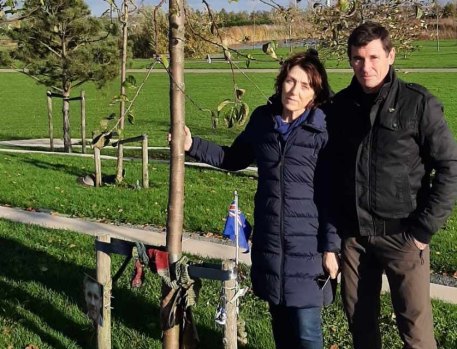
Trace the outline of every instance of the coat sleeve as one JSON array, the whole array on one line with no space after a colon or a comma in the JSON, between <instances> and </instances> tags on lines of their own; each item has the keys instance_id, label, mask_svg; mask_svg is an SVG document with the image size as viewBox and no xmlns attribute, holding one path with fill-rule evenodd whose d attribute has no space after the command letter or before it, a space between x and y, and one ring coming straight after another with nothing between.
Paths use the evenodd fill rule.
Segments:
<instances>
[{"instance_id":1,"label":"coat sleeve","mask_svg":"<svg viewBox=\"0 0 457 349\"><path fill-rule=\"evenodd\" d=\"M315 199L318 210L319 221L318 240L318 251L322 253L325 252L339 252L341 241L337 231L334 212L335 212L335 203L332 196L334 196L333 183L331 175L332 171L332 159L328 139L328 135L325 138L325 144L319 153L316 167L314 184L315 194Z\"/></svg>"},{"instance_id":2,"label":"coat sleeve","mask_svg":"<svg viewBox=\"0 0 457 349\"><path fill-rule=\"evenodd\" d=\"M421 145L422 160L430 167L428 170L434 170L433 178L431 182L431 186L425 201L425 205L421 206L415 216L412 223L410 233L419 241L425 243L429 243L434 233L441 228L450 214L457 198L457 145L453 136L445 121L442 106L435 97L428 95L425 98L423 115L420 121L419 129ZM421 185L428 185L428 183L424 183Z\"/></svg>"},{"instance_id":3,"label":"coat sleeve","mask_svg":"<svg viewBox=\"0 0 457 349\"><path fill-rule=\"evenodd\" d=\"M255 115L253 114L244 131L239 134L234 141L231 146L221 146L209 141L194 136L191 149L186 153L197 160L219 168L231 171L237 171L248 167L254 160L254 151L253 146L254 132L254 123Z\"/></svg>"}]
</instances>

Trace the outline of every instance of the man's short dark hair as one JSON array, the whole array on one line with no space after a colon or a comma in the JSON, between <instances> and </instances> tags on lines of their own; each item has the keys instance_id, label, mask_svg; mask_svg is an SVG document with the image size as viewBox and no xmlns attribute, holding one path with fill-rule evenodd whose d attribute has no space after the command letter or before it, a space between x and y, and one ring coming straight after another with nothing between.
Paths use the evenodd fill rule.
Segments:
<instances>
[{"instance_id":1,"label":"man's short dark hair","mask_svg":"<svg viewBox=\"0 0 457 349\"><path fill-rule=\"evenodd\" d=\"M365 22L353 30L348 39L347 52L349 59L351 59L351 51L352 47L357 47L357 48L365 46L369 43L374 40L380 39L382 43L384 51L388 54L392 49L393 45L388 31L385 27L378 23L374 22Z\"/></svg>"}]
</instances>

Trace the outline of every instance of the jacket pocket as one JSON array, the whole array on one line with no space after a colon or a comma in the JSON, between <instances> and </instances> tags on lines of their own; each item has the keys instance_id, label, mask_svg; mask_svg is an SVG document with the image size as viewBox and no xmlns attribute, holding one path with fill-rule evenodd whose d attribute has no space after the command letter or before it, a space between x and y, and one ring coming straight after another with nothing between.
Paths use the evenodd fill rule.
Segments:
<instances>
[{"instance_id":1,"label":"jacket pocket","mask_svg":"<svg viewBox=\"0 0 457 349\"><path fill-rule=\"evenodd\" d=\"M407 212L411 212L415 208L412 199L409 178L407 174L398 174L393 176L394 184L394 196L400 207L407 210Z\"/></svg>"}]
</instances>

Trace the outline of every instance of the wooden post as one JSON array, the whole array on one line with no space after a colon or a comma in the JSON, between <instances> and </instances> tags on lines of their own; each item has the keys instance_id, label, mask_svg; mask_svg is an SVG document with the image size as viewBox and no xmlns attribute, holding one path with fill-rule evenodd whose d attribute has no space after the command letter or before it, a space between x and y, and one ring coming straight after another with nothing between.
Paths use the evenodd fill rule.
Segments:
<instances>
[{"instance_id":1,"label":"wooden post","mask_svg":"<svg viewBox=\"0 0 457 349\"><path fill-rule=\"evenodd\" d=\"M227 316L226 325L224 326L224 330L223 345L224 349L237 349L237 300L233 301L234 297L236 293L237 279L228 280L223 282L223 287L225 292L226 300L226 312ZM233 270L235 267L235 262L232 260L224 260L222 266L223 270Z\"/></svg>"},{"instance_id":2,"label":"wooden post","mask_svg":"<svg viewBox=\"0 0 457 349\"><path fill-rule=\"evenodd\" d=\"M142 143L142 168L143 172L142 179L143 188L149 188L148 164L148 137L145 133L143 136Z\"/></svg>"},{"instance_id":3,"label":"wooden post","mask_svg":"<svg viewBox=\"0 0 457 349\"><path fill-rule=\"evenodd\" d=\"M81 90L81 96L80 94L81 102L81 132L82 154L85 154L86 152L86 114L85 105L86 107L85 98L85 92Z\"/></svg>"},{"instance_id":4,"label":"wooden post","mask_svg":"<svg viewBox=\"0 0 457 349\"><path fill-rule=\"evenodd\" d=\"M102 177L101 172L101 165L100 150L98 147L94 147L94 152L95 172L95 187L97 187L101 186L102 182L101 177Z\"/></svg>"},{"instance_id":5,"label":"wooden post","mask_svg":"<svg viewBox=\"0 0 457 349\"><path fill-rule=\"evenodd\" d=\"M50 143L50 150L53 151L54 151L53 132L52 104L52 95L51 91L47 91L47 99L48 119L48 127Z\"/></svg>"},{"instance_id":6,"label":"wooden post","mask_svg":"<svg viewBox=\"0 0 457 349\"><path fill-rule=\"evenodd\" d=\"M103 322L102 326L97 325L97 349L111 349L111 292L112 288L111 271L111 261L110 254L97 250L97 271L96 269L97 277L97 282L103 285L103 309L102 307ZM104 243L110 243L111 240L109 235L97 236L97 240Z\"/></svg>"}]
</instances>

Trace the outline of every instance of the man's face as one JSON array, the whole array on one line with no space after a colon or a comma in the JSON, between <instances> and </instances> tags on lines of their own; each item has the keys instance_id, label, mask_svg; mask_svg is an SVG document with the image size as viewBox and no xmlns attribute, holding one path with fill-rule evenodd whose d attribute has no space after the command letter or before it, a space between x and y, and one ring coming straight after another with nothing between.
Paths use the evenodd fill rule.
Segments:
<instances>
[{"instance_id":1,"label":"man's face","mask_svg":"<svg viewBox=\"0 0 457 349\"><path fill-rule=\"evenodd\" d=\"M85 297L87 308L88 313L91 319L96 320L100 313L101 303L101 299L100 290L97 284L90 282L85 285Z\"/></svg>"},{"instance_id":2,"label":"man's face","mask_svg":"<svg viewBox=\"0 0 457 349\"><path fill-rule=\"evenodd\" d=\"M380 39L377 39L370 42L365 46L359 47L351 47L350 64L359 83L365 93L376 93L381 87L390 67L393 63L395 59L395 51L393 47L390 52L386 53Z\"/></svg>"}]
</instances>

